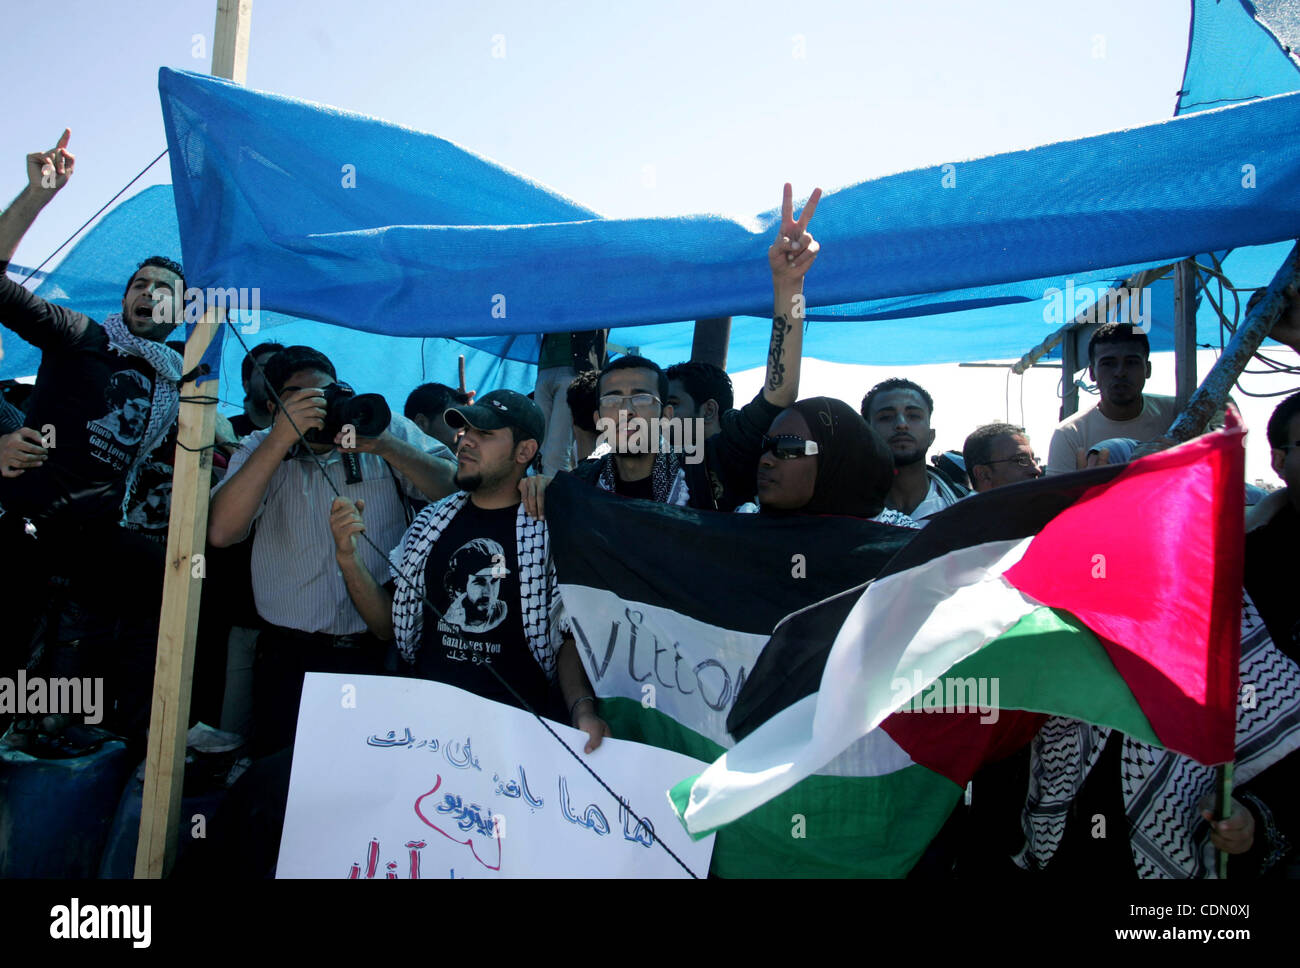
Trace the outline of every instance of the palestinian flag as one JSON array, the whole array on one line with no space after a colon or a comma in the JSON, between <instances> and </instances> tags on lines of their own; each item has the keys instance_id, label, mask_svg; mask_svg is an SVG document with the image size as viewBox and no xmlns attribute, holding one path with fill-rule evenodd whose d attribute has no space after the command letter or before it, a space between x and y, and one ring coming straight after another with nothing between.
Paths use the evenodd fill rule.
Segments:
<instances>
[{"instance_id":1,"label":"palestinian flag","mask_svg":"<svg viewBox=\"0 0 1300 968\"><path fill-rule=\"evenodd\" d=\"M871 579L920 532L844 517L771 518L758 515L703 512L617 497L561 473L546 491L546 508L552 551L578 650L613 734L713 762L734 744L725 724L739 697L747 693L757 662L775 627L785 616ZM890 850L895 833L872 826L862 807L874 782L861 773L859 753L851 751L717 835L711 870L721 876L824 876L871 872L873 859ZM952 808L946 781L936 776L933 787L942 797L925 805L927 824L942 823ZM819 665L794 674L808 693L818 688Z\"/></svg>"},{"instance_id":2,"label":"palestinian flag","mask_svg":"<svg viewBox=\"0 0 1300 968\"><path fill-rule=\"evenodd\" d=\"M1243 533L1243 431L1237 426L1139 461L1015 485L964 500L936 517L872 582L788 618L774 634L729 720L734 735L744 738L702 773L675 786L669 795L688 830L697 834L730 824L801 784L847 748L866 749L861 771L892 792L871 802L874 823L913 838L907 856L919 857L935 829L908 820L908 813L946 787L950 803L977 769L1027 721L1007 714L993 731L975 726L987 714L971 711L971 695L987 697L996 708L1065 716L1104 725L1210 765L1233 760L1240 628ZM782 669L810 667L821 671L817 692L783 678ZM956 714L926 715L942 708L961 710Z\"/></svg>"}]
</instances>

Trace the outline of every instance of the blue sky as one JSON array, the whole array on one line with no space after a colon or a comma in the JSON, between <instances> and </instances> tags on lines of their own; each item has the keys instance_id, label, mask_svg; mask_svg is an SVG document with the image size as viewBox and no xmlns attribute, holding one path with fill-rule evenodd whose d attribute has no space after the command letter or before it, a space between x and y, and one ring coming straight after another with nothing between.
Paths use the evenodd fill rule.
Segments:
<instances>
[{"instance_id":1,"label":"blue sky","mask_svg":"<svg viewBox=\"0 0 1300 968\"><path fill-rule=\"evenodd\" d=\"M710 212L747 216L778 205L782 181L791 180L799 196L892 172L1146 123L1171 116L1184 65L1189 7L1187 0L1063 3L936 0L785 3L477 3L254 0L247 85L367 113L442 136L500 162L615 218ZM72 0L47 14L7 17L8 48L0 69L8 104L0 162L0 195L10 199L23 186L22 154L52 145L64 126L72 127L78 174L32 230L14 261L37 264L164 147L156 84L158 67L208 71L216 0L115 3ZM164 160L135 187L171 179Z\"/></svg>"}]
</instances>

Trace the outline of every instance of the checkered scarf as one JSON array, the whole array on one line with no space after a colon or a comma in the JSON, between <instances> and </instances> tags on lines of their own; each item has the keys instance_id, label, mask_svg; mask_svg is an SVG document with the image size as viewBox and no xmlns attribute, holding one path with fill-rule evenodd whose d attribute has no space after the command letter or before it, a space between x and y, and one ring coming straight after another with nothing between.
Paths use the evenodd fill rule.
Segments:
<instances>
[{"instance_id":1,"label":"checkered scarf","mask_svg":"<svg viewBox=\"0 0 1300 968\"><path fill-rule=\"evenodd\" d=\"M1215 789L1217 769L1125 736L1123 742L1121 776L1128 831L1136 870L1141 878L1205 878L1216 869L1209 828L1197 810L1200 800ZM1276 648L1248 595L1243 605L1240 683L1254 688L1254 703L1239 702L1234 783L1241 786L1300 746L1300 668ZM1014 860L1021 868L1042 870L1051 861L1063 837L1070 808L1098 759L1113 730L1055 716L1047 720L1033 741L1029 792L1022 820L1028 842ZM1250 802L1264 822L1256 828L1256 837L1266 841L1266 856L1260 867L1261 874L1283 857L1289 847L1266 805L1246 792L1236 796Z\"/></svg>"},{"instance_id":2,"label":"checkered scarf","mask_svg":"<svg viewBox=\"0 0 1300 968\"><path fill-rule=\"evenodd\" d=\"M144 339L131 332L119 312L106 317L102 324L112 348L121 355L139 358L149 364L155 372L150 414L134 460L127 473L124 496L121 506L123 526L142 469L152 453L162 442L177 419L183 361L181 355L162 342Z\"/></svg>"},{"instance_id":3,"label":"checkered scarf","mask_svg":"<svg viewBox=\"0 0 1300 968\"><path fill-rule=\"evenodd\" d=\"M678 453L670 452L656 454L652 470L652 498L655 502L679 506L687 506L691 497L685 479L685 472ZM595 484L603 490L613 492L615 488L615 466L613 453L608 453L600 458L601 465Z\"/></svg>"},{"instance_id":4,"label":"checkered scarf","mask_svg":"<svg viewBox=\"0 0 1300 968\"><path fill-rule=\"evenodd\" d=\"M563 636L570 628L559 594L557 575L549 552L549 533L545 524L528 516L521 502L516 516L516 534L523 627L530 651L549 679L555 679L556 659ZM469 493L462 491L422 510L404 535L400 551L391 563L397 583L393 603L393 624L398 649L406 660L413 663L421 643L428 559L433 546L455 516L469 500Z\"/></svg>"}]
</instances>

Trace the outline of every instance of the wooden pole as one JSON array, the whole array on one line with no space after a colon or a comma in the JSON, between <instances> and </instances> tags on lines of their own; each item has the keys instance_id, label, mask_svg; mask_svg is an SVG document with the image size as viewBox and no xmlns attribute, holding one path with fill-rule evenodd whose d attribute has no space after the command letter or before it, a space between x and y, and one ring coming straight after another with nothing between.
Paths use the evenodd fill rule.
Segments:
<instances>
[{"instance_id":1,"label":"wooden pole","mask_svg":"<svg viewBox=\"0 0 1300 968\"><path fill-rule=\"evenodd\" d=\"M1196 271L1191 259L1178 263L1175 269L1175 327L1174 340L1176 388L1175 393L1175 409L1181 412L1190 399L1197 386L1195 298Z\"/></svg>"},{"instance_id":2,"label":"wooden pole","mask_svg":"<svg viewBox=\"0 0 1300 968\"><path fill-rule=\"evenodd\" d=\"M193 666L206 535L212 453L216 415L215 373L210 381L182 385L161 615L154 678L154 688L135 872L137 879L166 877L174 863L178 839ZM252 0L218 0L213 46L213 75L243 83L246 74ZM184 373L195 372L222 323L223 310L210 307L186 339Z\"/></svg>"},{"instance_id":3,"label":"wooden pole","mask_svg":"<svg viewBox=\"0 0 1300 968\"><path fill-rule=\"evenodd\" d=\"M1263 296L1236 331L1215 364L1173 424L1167 437L1177 443L1183 443L1202 434L1210 420L1224 405L1232 387L1276 322L1285 304L1284 290L1288 285L1300 283L1300 242L1291 251L1275 275Z\"/></svg>"},{"instance_id":4,"label":"wooden pole","mask_svg":"<svg viewBox=\"0 0 1300 968\"><path fill-rule=\"evenodd\" d=\"M244 84L246 79L251 20L252 0L218 0L213 45L212 75Z\"/></svg>"},{"instance_id":5,"label":"wooden pole","mask_svg":"<svg viewBox=\"0 0 1300 968\"><path fill-rule=\"evenodd\" d=\"M207 391L194 384L182 385L162 605L154 678L154 687L135 873L136 877L165 877L174 861L180 817L192 677L205 544L216 408L214 382L206 383ZM220 310L209 309L186 342L184 369L187 374L199 365L221 322Z\"/></svg>"}]
</instances>

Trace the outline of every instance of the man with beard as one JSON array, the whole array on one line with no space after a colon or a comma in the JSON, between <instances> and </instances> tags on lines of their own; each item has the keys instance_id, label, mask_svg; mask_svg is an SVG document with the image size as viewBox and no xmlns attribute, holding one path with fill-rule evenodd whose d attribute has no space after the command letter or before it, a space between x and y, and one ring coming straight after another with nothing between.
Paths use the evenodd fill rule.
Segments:
<instances>
[{"instance_id":1,"label":"man with beard","mask_svg":"<svg viewBox=\"0 0 1300 968\"><path fill-rule=\"evenodd\" d=\"M501 624L508 614L508 604L501 599L501 584L510 575L504 565L505 557L504 547L491 539L478 538L464 545L450 557L444 579L444 586L448 594L454 597L444 617L450 623L470 632L482 632L490 630Z\"/></svg>"},{"instance_id":2,"label":"man with beard","mask_svg":"<svg viewBox=\"0 0 1300 968\"><path fill-rule=\"evenodd\" d=\"M449 408L443 417L453 429L464 429L457 450L456 494L421 511L390 557L395 583L382 587L369 572L357 551L357 534L366 530L361 508L346 498L335 499L330 516L338 564L352 601L372 633L382 639L395 638L408 674L453 685L489 699L551 715L558 699L569 722L589 735L586 752L591 753L610 732L596 711L596 701L563 615L546 524L525 514L518 485L535 459L545 432L542 412L534 402L511 390L494 390L472 404Z\"/></svg>"},{"instance_id":3,"label":"man with beard","mask_svg":"<svg viewBox=\"0 0 1300 968\"><path fill-rule=\"evenodd\" d=\"M8 440L0 473L0 551L6 560L24 562L0 601L8 620L7 638L24 645L52 574L68 580L73 599L116 627L107 661L107 724L133 740L142 739L148 719L164 568L162 548L122 526L150 456L164 440L177 421L182 356L165 343L180 313L184 281L180 264L160 255L144 260L126 283L120 310L99 320L39 297L6 277L4 271L28 228L72 176L76 160L68 150L70 132L65 130L54 148L27 155L28 184L0 216L0 324L41 351L41 360L18 442ZM36 539L30 538L24 519L34 524Z\"/></svg>"},{"instance_id":4,"label":"man with beard","mask_svg":"<svg viewBox=\"0 0 1300 968\"><path fill-rule=\"evenodd\" d=\"M1150 378L1149 341L1145 333L1129 324L1105 324L1094 333L1089 344L1089 378L1096 382L1101 400L1092 410L1072 415L1058 425L1051 440L1046 474L1051 475L1070 472L1085 466L1088 451L1097 443L1112 438L1130 438L1140 443L1153 440L1168 431L1177 413L1174 397L1142 393L1146 380Z\"/></svg>"},{"instance_id":5,"label":"man with beard","mask_svg":"<svg viewBox=\"0 0 1300 968\"><path fill-rule=\"evenodd\" d=\"M150 390L141 374L130 370L113 374L109 381L105 395L110 412L94 423L120 444L127 446L136 444L144 434L149 414Z\"/></svg>"},{"instance_id":6,"label":"man with beard","mask_svg":"<svg viewBox=\"0 0 1300 968\"><path fill-rule=\"evenodd\" d=\"M935 439L935 432L929 427L934 404L930 394L914 382L899 378L890 378L876 385L864 397L861 408L862 417L888 444L893 455L896 474L885 503L886 507L907 515L923 526L925 517L953 504L970 492L945 476L936 468L926 466L925 455Z\"/></svg>"}]
</instances>

